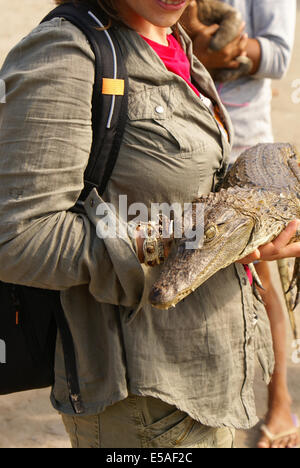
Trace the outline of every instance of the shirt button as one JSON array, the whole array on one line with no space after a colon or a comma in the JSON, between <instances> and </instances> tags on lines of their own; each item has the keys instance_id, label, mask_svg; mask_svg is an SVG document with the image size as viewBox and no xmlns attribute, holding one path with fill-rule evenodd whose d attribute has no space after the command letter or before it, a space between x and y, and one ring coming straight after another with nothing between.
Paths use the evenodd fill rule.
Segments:
<instances>
[{"instance_id":1,"label":"shirt button","mask_svg":"<svg viewBox=\"0 0 300 468\"><path fill-rule=\"evenodd\" d=\"M164 108L161 106L157 106L155 110L158 114L163 114L164 112Z\"/></svg>"}]
</instances>

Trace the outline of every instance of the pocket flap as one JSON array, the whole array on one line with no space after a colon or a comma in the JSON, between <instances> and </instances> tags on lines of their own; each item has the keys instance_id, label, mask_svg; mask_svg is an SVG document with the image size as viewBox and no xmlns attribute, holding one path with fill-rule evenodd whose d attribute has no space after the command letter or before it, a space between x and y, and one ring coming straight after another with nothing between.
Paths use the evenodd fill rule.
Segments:
<instances>
[{"instance_id":1,"label":"pocket flap","mask_svg":"<svg viewBox=\"0 0 300 468\"><path fill-rule=\"evenodd\" d=\"M128 115L130 120L140 120L144 119L165 120L171 116L176 106L176 99L173 86L165 85L164 86L148 87L144 90L138 93L133 93L129 95L129 100Z\"/></svg>"}]
</instances>

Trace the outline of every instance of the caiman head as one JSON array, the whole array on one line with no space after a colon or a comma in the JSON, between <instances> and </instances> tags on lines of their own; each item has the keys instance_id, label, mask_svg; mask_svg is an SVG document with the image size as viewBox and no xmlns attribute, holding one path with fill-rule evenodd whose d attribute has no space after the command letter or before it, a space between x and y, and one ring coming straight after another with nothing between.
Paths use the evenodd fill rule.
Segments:
<instances>
[{"instance_id":1,"label":"caiman head","mask_svg":"<svg viewBox=\"0 0 300 468\"><path fill-rule=\"evenodd\" d=\"M256 217L247 204L247 197L251 198L251 191L247 190L230 188L201 198L194 203L204 203L203 234L202 247L195 249L187 249L187 238L180 239L163 267L160 277L153 287L150 294L150 301L153 306L164 310L173 307L220 270L225 268L244 256L245 248L249 245L256 222Z\"/></svg>"}]
</instances>

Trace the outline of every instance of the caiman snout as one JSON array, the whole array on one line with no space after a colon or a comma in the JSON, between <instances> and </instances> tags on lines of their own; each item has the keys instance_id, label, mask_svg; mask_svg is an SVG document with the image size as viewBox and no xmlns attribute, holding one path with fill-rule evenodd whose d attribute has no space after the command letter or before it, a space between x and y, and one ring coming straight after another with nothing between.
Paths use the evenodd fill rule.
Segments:
<instances>
[{"instance_id":1,"label":"caiman snout","mask_svg":"<svg viewBox=\"0 0 300 468\"><path fill-rule=\"evenodd\" d=\"M150 299L151 304L154 306L161 304L162 304L163 296L161 289L157 287L153 287L155 288L152 288L149 299Z\"/></svg>"},{"instance_id":2,"label":"caiman snout","mask_svg":"<svg viewBox=\"0 0 300 468\"><path fill-rule=\"evenodd\" d=\"M249 241L253 227L253 219L236 212L234 208L224 203L220 203L220 197L225 193L211 195L209 209L207 209L204 233L204 243L202 247L198 249L187 249L185 241L180 242L176 252L168 258L164 266L158 279L153 286L149 298L151 304L156 308L165 310L173 307L193 292L207 280L221 269L225 268L238 259L240 253L244 251Z\"/></svg>"},{"instance_id":3,"label":"caiman snout","mask_svg":"<svg viewBox=\"0 0 300 468\"><path fill-rule=\"evenodd\" d=\"M173 288L172 286L167 288L166 288L162 286L157 286L159 287L154 286L151 291L150 293L149 300L153 307L161 309L168 309L176 305L174 301L177 295L178 291Z\"/></svg>"}]
</instances>

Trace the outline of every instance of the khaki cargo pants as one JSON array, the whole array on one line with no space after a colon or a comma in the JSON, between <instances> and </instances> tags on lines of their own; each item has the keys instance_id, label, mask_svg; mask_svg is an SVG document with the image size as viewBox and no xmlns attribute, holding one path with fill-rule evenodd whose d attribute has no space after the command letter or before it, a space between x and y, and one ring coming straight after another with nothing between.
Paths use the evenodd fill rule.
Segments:
<instances>
[{"instance_id":1,"label":"khaki cargo pants","mask_svg":"<svg viewBox=\"0 0 300 468\"><path fill-rule=\"evenodd\" d=\"M90 416L76 416L62 415L63 421L70 437L73 448L196 448L233 448L235 434L233 429L225 428L219 429L207 427L195 421L189 416L175 407L167 404L156 398L131 395L128 398L108 408L101 414Z\"/></svg>"}]
</instances>

